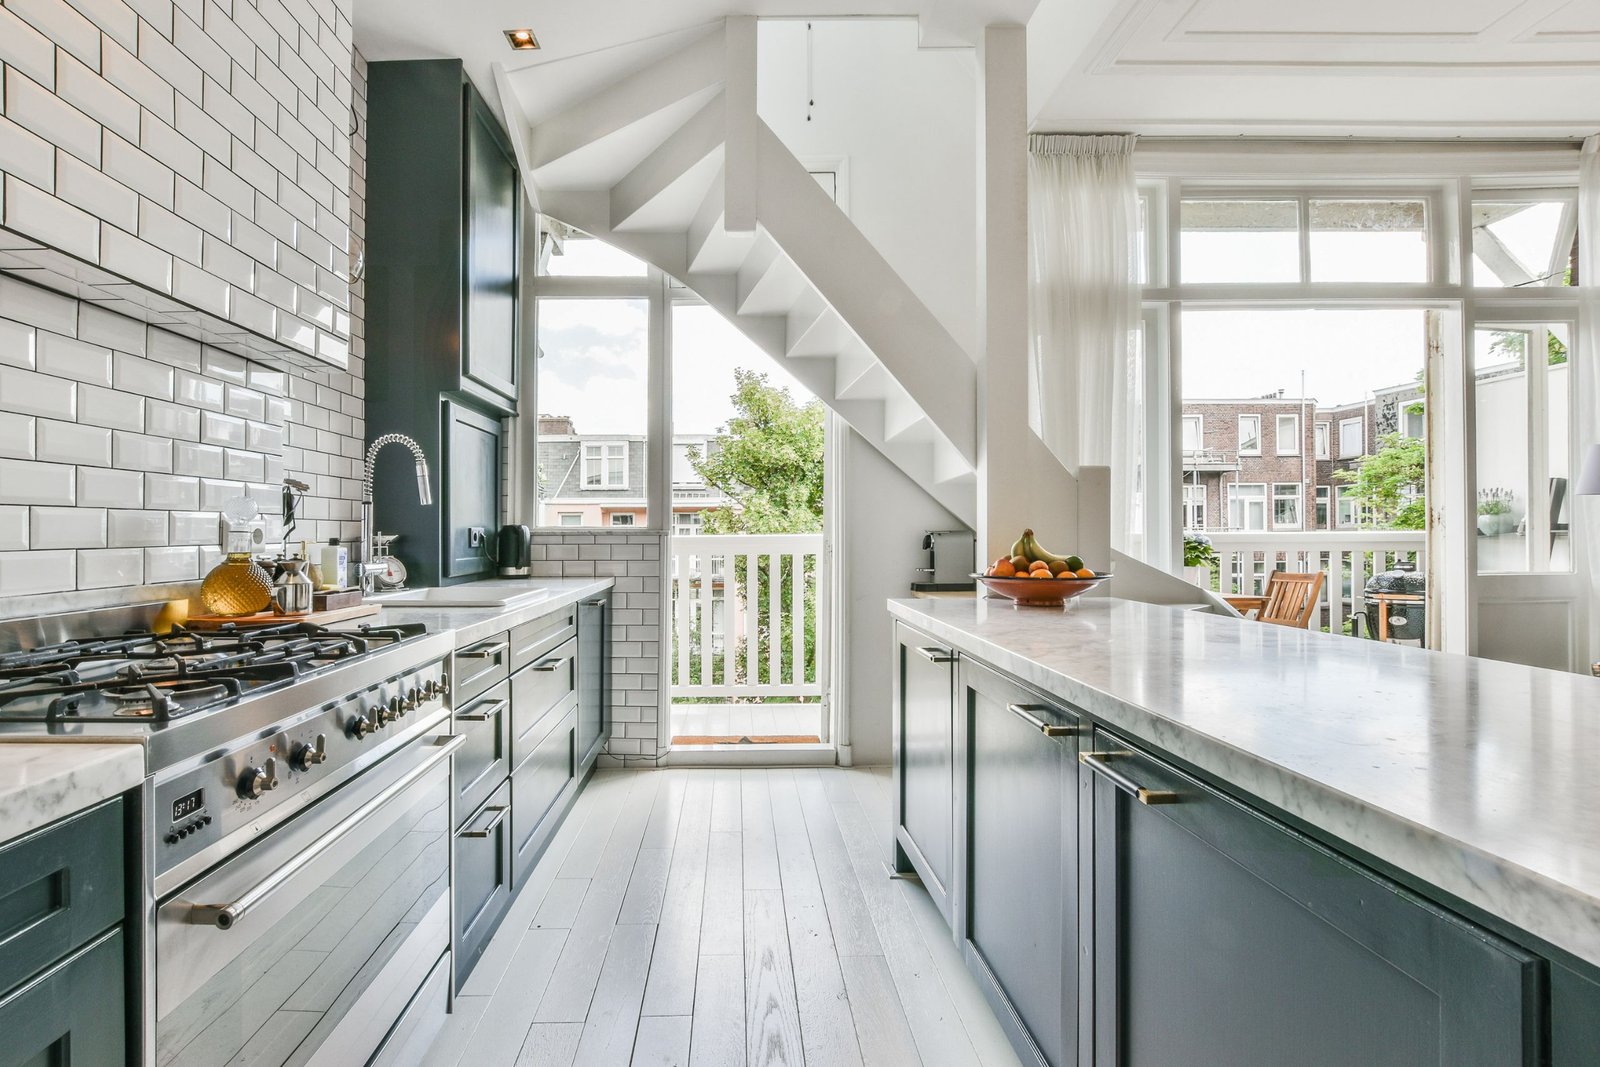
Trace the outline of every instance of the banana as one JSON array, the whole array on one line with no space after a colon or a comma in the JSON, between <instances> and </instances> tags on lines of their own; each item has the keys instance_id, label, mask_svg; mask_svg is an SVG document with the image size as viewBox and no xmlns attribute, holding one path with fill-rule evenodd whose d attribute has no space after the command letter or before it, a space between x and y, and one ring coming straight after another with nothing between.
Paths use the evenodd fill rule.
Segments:
<instances>
[{"instance_id":1,"label":"banana","mask_svg":"<svg viewBox=\"0 0 1600 1067\"><path fill-rule=\"evenodd\" d=\"M1032 534L1032 530L1025 530L1023 536L1017 539L1012 545L1007 557L1013 558L1019 556L1027 558L1031 561L1032 557L1027 554L1027 543L1031 538Z\"/></svg>"},{"instance_id":2,"label":"banana","mask_svg":"<svg viewBox=\"0 0 1600 1067\"><path fill-rule=\"evenodd\" d=\"M1038 543L1031 529L1026 529L1023 535L1013 547L1013 555L1022 555L1031 561L1037 561L1052 564L1065 562L1066 558L1050 552Z\"/></svg>"}]
</instances>

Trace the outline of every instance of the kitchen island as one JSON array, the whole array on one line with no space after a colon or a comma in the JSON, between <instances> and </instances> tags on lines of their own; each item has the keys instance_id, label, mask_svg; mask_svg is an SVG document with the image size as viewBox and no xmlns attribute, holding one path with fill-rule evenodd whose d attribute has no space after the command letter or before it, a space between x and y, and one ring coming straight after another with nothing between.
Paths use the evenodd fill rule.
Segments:
<instances>
[{"instance_id":1,"label":"kitchen island","mask_svg":"<svg viewBox=\"0 0 1600 1067\"><path fill-rule=\"evenodd\" d=\"M1007 601L891 601L897 632L895 866L922 876L1024 1057L1047 1063L1593 1063L1600 1044L1600 781L1600 683L1586 677L1235 620L1102 597L1063 611L1015 608ZM1061 1003L1080 1005L1075 1019L1050 1008Z\"/></svg>"}]
</instances>

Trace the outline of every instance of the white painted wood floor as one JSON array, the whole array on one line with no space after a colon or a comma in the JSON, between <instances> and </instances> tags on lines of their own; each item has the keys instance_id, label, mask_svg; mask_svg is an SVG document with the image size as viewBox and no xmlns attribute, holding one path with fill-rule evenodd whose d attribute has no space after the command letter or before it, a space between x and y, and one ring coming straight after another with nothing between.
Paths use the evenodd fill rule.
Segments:
<instances>
[{"instance_id":1,"label":"white painted wood floor","mask_svg":"<svg viewBox=\"0 0 1600 1067\"><path fill-rule=\"evenodd\" d=\"M524 887L456 1002L456 1009L425 1062L430 1067L556 1067L568 1064L700 1065L728 1067L739 1064L1016 1065L1017 1061L928 895L916 882L890 879L884 864L891 823L888 769L680 769L596 773Z\"/></svg>"}]
</instances>

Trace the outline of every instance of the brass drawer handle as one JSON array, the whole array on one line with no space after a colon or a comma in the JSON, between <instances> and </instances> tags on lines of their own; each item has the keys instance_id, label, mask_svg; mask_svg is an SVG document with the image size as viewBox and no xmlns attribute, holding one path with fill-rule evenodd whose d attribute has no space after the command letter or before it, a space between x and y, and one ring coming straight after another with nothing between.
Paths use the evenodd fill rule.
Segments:
<instances>
[{"instance_id":1,"label":"brass drawer handle","mask_svg":"<svg viewBox=\"0 0 1600 1067\"><path fill-rule=\"evenodd\" d=\"M1038 730L1046 737L1066 737L1078 735L1084 732L1082 727L1074 725L1062 726L1052 724L1033 714L1033 710L1043 706L1012 703L1006 705L1007 710Z\"/></svg>"},{"instance_id":2,"label":"brass drawer handle","mask_svg":"<svg viewBox=\"0 0 1600 1067\"><path fill-rule=\"evenodd\" d=\"M509 806L492 806L484 810L495 812L494 816L481 829L460 831L458 836L464 838L482 839L491 836L505 818L510 810Z\"/></svg>"},{"instance_id":3,"label":"brass drawer handle","mask_svg":"<svg viewBox=\"0 0 1600 1067\"><path fill-rule=\"evenodd\" d=\"M544 660L532 665L532 670L543 672L552 672L571 661L572 657L569 655Z\"/></svg>"},{"instance_id":4,"label":"brass drawer handle","mask_svg":"<svg viewBox=\"0 0 1600 1067\"><path fill-rule=\"evenodd\" d=\"M481 712L473 711L463 711L455 714L454 719L459 722L474 723L487 721L502 712L508 704L507 700L503 698L490 702L471 705L471 707L485 707L489 709Z\"/></svg>"},{"instance_id":5,"label":"brass drawer handle","mask_svg":"<svg viewBox=\"0 0 1600 1067\"><path fill-rule=\"evenodd\" d=\"M456 655L462 658L475 659L492 659L506 652L509 647L509 642L501 641L457 651Z\"/></svg>"},{"instance_id":6,"label":"brass drawer handle","mask_svg":"<svg viewBox=\"0 0 1600 1067\"><path fill-rule=\"evenodd\" d=\"M1110 760L1128 757L1133 753L1121 751L1080 752L1080 762L1109 781L1113 786L1137 799L1141 804L1154 805L1177 803L1182 799L1177 792L1168 790L1154 790L1142 786L1113 767Z\"/></svg>"},{"instance_id":7,"label":"brass drawer handle","mask_svg":"<svg viewBox=\"0 0 1600 1067\"><path fill-rule=\"evenodd\" d=\"M931 646L929 647L918 647L914 650L924 658L931 662L940 664L954 662L955 656L950 650Z\"/></svg>"}]
</instances>

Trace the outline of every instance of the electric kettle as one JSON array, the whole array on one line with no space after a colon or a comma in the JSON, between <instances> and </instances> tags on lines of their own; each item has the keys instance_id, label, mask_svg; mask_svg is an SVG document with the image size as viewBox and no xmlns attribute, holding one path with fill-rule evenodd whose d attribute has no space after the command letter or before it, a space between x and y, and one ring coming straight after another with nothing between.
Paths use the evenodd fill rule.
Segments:
<instances>
[{"instance_id":1,"label":"electric kettle","mask_svg":"<svg viewBox=\"0 0 1600 1067\"><path fill-rule=\"evenodd\" d=\"M500 577L527 577L530 572L531 531L527 525L509 524L501 527L497 536L494 557Z\"/></svg>"}]
</instances>

